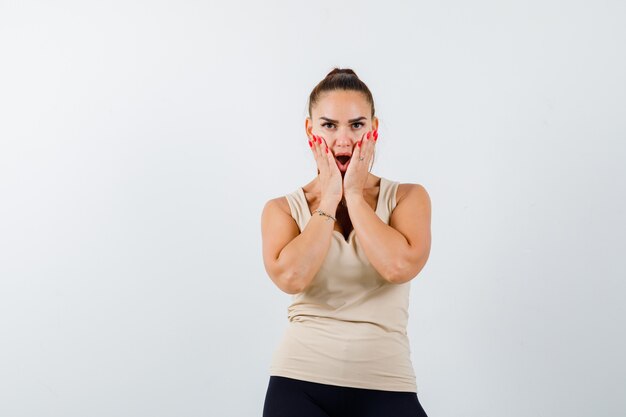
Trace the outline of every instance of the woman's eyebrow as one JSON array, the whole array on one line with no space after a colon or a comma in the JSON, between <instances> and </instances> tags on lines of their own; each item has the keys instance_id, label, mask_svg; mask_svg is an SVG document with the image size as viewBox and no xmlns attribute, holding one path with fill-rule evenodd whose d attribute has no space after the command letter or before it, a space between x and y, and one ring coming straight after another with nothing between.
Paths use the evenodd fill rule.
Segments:
<instances>
[{"instance_id":1,"label":"woman's eyebrow","mask_svg":"<svg viewBox=\"0 0 626 417\"><path fill-rule=\"evenodd\" d=\"M351 123L362 120L362 119L366 119L366 117L362 116L354 119L350 119L347 123ZM338 121L324 117L320 117L320 119L326 120L327 122L338 123Z\"/></svg>"}]
</instances>

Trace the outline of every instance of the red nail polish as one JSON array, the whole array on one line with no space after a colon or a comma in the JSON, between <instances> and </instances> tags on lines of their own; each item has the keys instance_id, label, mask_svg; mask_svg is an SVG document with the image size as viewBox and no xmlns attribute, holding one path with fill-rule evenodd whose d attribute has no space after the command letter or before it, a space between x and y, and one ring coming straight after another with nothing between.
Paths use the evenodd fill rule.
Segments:
<instances>
[{"instance_id":1,"label":"red nail polish","mask_svg":"<svg viewBox=\"0 0 626 417\"><path fill-rule=\"evenodd\" d=\"M361 142L360 140L357 144L358 147L361 147Z\"/></svg>"},{"instance_id":2,"label":"red nail polish","mask_svg":"<svg viewBox=\"0 0 626 417\"><path fill-rule=\"evenodd\" d=\"M375 130L373 134L375 140L377 140L378 136L377 130Z\"/></svg>"},{"instance_id":3,"label":"red nail polish","mask_svg":"<svg viewBox=\"0 0 626 417\"><path fill-rule=\"evenodd\" d=\"M313 144L312 144L311 140L308 140L309 145L312 149Z\"/></svg>"},{"instance_id":4,"label":"red nail polish","mask_svg":"<svg viewBox=\"0 0 626 417\"><path fill-rule=\"evenodd\" d=\"M326 153L328 153L328 149L327 145L325 149Z\"/></svg>"},{"instance_id":5,"label":"red nail polish","mask_svg":"<svg viewBox=\"0 0 626 417\"><path fill-rule=\"evenodd\" d=\"M370 137L370 132L368 132L367 135L367 139L371 138Z\"/></svg>"}]
</instances>

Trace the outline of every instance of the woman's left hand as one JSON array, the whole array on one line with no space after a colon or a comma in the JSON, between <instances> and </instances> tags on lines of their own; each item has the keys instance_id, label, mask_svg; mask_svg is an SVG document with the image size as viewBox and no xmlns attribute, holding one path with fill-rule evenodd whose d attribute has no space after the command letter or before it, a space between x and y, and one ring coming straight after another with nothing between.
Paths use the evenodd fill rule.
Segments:
<instances>
[{"instance_id":1,"label":"woman's left hand","mask_svg":"<svg viewBox=\"0 0 626 417\"><path fill-rule=\"evenodd\" d=\"M344 199L350 194L355 194L359 196L363 196L363 190L368 178L369 172L369 168L373 154L374 148L378 135L377 130L365 132L355 148L343 180L343 185ZM358 159L363 158L362 161Z\"/></svg>"}]
</instances>

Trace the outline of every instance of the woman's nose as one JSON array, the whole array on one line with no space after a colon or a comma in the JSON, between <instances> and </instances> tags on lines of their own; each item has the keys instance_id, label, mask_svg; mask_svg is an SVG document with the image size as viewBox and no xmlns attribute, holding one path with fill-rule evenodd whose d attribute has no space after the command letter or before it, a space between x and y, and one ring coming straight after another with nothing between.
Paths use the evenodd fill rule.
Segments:
<instances>
[{"instance_id":1,"label":"woman's nose","mask_svg":"<svg viewBox=\"0 0 626 417\"><path fill-rule=\"evenodd\" d=\"M344 133L338 132L338 133L335 137L335 143L342 144L350 144L354 143L358 140L355 136L353 132L348 132Z\"/></svg>"},{"instance_id":2,"label":"woman's nose","mask_svg":"<svg viewBox=\"0 0 626 417\"><path fill-rule=\"evenodd\" d=\"M355 142L352 137L339 137L341 138L336 138L333 145L333 148L338 149L343 149L341 148L348 150L354 147L355 143Z\"/></svg>"}]
</instances>

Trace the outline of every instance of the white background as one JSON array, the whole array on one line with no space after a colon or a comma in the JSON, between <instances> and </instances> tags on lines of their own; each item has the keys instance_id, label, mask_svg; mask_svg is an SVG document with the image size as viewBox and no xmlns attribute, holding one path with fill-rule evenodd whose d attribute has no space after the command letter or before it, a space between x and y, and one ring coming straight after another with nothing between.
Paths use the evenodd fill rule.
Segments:
<instances>
[{"instance_id":1,"label":"white background","mask_svg":"<svg viewBox=\"0 0 626 417\"><path fill-rule=\"evenodd\" d=\"M172 1L43 2L0 0L0 415L4 417L197 416L261 416L270 358L287 321L289 298L269 280L261 260L260 213L265 202L306 184L317 172L304 133L308 94L334 66L353 68L372 91L381 125L373 173L397 181L423 184L432 199L432 251L427 265L412 282L409 333L420 401L430 417L621 416L626 405L625 322L626 150L626 4L622 1L497 0L429 2L230 2Z\"/></svg>"}]
</instances>

